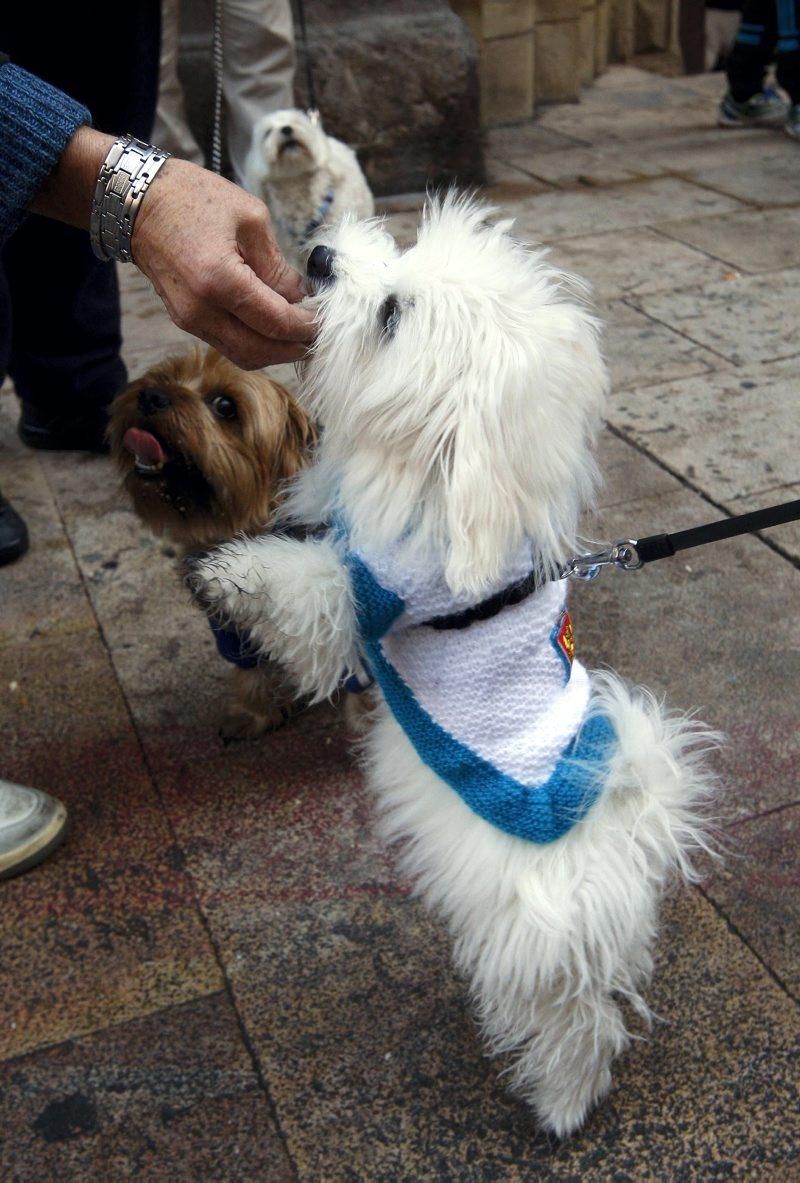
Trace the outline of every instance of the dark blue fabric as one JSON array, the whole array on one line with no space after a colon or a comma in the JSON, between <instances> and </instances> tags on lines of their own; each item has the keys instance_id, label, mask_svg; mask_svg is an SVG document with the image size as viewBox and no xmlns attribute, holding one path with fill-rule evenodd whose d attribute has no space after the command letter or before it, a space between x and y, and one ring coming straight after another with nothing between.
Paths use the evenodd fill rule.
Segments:
<instances>
[{"instance_id":1,"label":"dark blue fabric","mask_svg":"<svg viewBox=\"0 0 800 1183\"><path fill-rule=\"evenodd\" d=\"M243 669L252 669L258 665L258 656L252 652L250 636L246 633L239 633L230 628L224 628L209 619L209 624L215 639L219 654L227 661Z\"/></svg>"},{"instance_id":2,"label":"dark blue fabric","mask_svg":"<svg viewBox=\"0 0 800 1183\"><path fill-rule=\"evenodd\" d=\"M87 232L32 215L15 231L3 250L0 284L0 381L8 370L22 399L48 416L83 414L108 403L128 379L120 357L120 306L115 266L97 260L91 250ZM79 4L26 5L5 3L0 21L0 48L19 66L58 89L90 111L95 128L116 135L130 133L146 141L151 137L158 86L160 41L160 0L145 0L133 5L116 5L98 0L84 0Z\"/></svg>"},{"instance_id":3,"label":"dark blue fabric","mask_svg":"<svg viewBox=\"0 0 800 1183\"><path fill-rule=\"evenodd\" d=\"M800 103L800 0L745 0L738 34L726 66L730 91L734 101L742 103L761 92L767 68L772 60L776 60L776 77L778 84L786 90L793 104Z\"/></svg>"}]
</instances>

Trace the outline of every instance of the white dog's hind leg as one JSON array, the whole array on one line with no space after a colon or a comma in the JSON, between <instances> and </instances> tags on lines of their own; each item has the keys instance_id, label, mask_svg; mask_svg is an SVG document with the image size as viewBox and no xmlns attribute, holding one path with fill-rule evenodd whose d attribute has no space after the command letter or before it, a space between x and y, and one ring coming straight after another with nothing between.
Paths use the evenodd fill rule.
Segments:
<instances>
[{"instance_id":1,"label":"white dog's hind leg","mask_svg":"<svg viewBox=\"0 0 800 1183\"><path fill-rule=\"evenodd\" d=\"M541 992L527 1006L521 999L520 1025L535 1024L535 1032L516 1057L510 1075L512 1090L533 1106L542 1127L560 1137L567 1137L581 1126L589 1113L611 1088L611 1064L627 1047L629 1039L621 1011L607 991L588 987L576 995L565 998L563 991ZM491 1022L484 1022L484 1028L495 1051L502 1050L504 1038L513 1045L516 1033L507 1029L503 1032L493 1031ZM505 1025L509 1021L508 1001L504 999Z\"/></svg>"},{"instance_id":2,"label":"white dog's hind leg","mask_svg":"<svg viewBox=\"0 0 800 1183\"><path fill-rule=\"evenodd\" d=\"M223 623L247 631L256 649L284 665L298 692L319 701L332 694L345 676L358 667L356 621L349 575L334 544L326 538L297 540L274 535L256 539L241 539L219 547L188 562L188 581L196 598Z\"/></svg>"}]
</instances>

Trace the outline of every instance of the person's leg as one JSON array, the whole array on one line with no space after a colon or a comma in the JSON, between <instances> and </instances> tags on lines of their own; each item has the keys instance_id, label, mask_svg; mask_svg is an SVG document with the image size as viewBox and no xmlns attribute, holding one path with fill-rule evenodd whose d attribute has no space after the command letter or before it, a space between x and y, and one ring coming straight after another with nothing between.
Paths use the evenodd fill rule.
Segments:
<instances>
[{"instance_id":1,"label":"person's leg","mask_svg":"<svg viewBox=\"0 0 800 1183\"><path fill-rule=\"evenodd\" d=\"M741 19L732 50L728 59L726 72L731 96L735 103L742 104L762 92L766 70L774 54L777 37L777 19L776 6L782 0L747 0L743 8Z\"/></svg>"},{"instance_id":2,"label":"person's leg","mask_svg":"<svg viewBox=\"0 0 800 1183\"><path fill-rule=\"evenodd\" d=\"M705 15L705 67L707 72L723 67L731 50L739 26L740 18L739 11L706 6Z\"/></svg>"},{"instance_id":3,"label":"person's leg","mask_svg":"<svg viewBox=\"0 0 800 1183\"><path fill-rule=\"evenodd\" d=\"M115 266L101 263L93 257L85 232L32 215L10 239L3 253L3 264L11 293L12 315L12 349L8 368L23 408L19 434L32 447L71 447L99 450L103 445L107 406L116 393L126 385L127 375L121 357L121 316Z\"/></svg>"},{"instance_id":4,"label":"person's leg","mask_svg":"<svg viewBox=\"0 0 800 1183\"><path fill-rule=\"evenodd\" d=\"M223 91L227 114L226 123L229 156L237 183L242 183L254 122L265 113L294 106L294 79L295 63L293 18L289 0L223 0Z\"/></svg>"},{"instance_id":5,"label":"person's leg","mask_svg":"<svg viewBox=\"0 0 800 1183\"><path fill-rule=\"evenodd\" d=\"M24 521L9 502L3 496L0 489L0 567L20 558L28 548L28 535ZM0 266L0 387L6 378L11 339L11 317L10 298L2 269Z\"/></svg>"},{"instance_id":6,"label":"person's leg","mask_svg":"<svg viewBox=\"0 0 800 1183\"><path fill-rule=\"evenodd\" d=\"M115 267L95 259L86 234L61 224L31 216L12 237L4 251L3 262L11 298L12 336L8 368L22 402L21 436L34 447L101 447L106 407L127 379L120 355L120 308ZM95 127L117 134L129 132L145 140L150 136L157 94L160 17L159 0L119 8L89 0L79 5L51 6L46 37L42 36L40 11L33 5L13 5L3 23L3 46L15 62L65 90L90 108Z\"/></svg>"},{"instance_id":7,"label":"person's leg","mask_svg":"<svg viewBox=\"0 0 800 1183\"><path fill-rule=\"evenodd\" d=\"M800 105L800 0L778 0L778 28L776 77L779 84L788 94L792 105Z\"/></svg>"},{"instance_id":8,"label":"person's leg","mask_svg":"<svg viewBox=\"0 0 800 1183\"><path fill-rule=\"evenodd\" d=\"M788 0L779 7L777 81L790 96L790 107L787 113L785 125L785 132L794 139L800 141L800 0Z\"/></svg>"},{"instance_id":9,"label":"person's leg","mask_svg":"<svg viewBox=\"0 0 800 1183\"><path fill-rule=\"evenodd\" d=\"M202 166L204 162L203 154L188 124L183 93L177 70L179 51L180 19L180 0L162 0L162 25L158 103L152 137L157 146L182 158Z\"/></svg>"}]
</instances>

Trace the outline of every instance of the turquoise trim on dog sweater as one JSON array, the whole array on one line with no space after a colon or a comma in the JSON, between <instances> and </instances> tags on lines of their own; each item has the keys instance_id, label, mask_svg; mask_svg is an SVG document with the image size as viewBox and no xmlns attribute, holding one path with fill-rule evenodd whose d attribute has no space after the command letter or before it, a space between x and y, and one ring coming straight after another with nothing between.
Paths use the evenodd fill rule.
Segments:
<instances>
[{"instance_id":1,"label":"turquoise trim on dog sweater","mask_svg":"<svg viewBox=\"0 0 800 1183\"><path fill-rule=\"evenodd\" d=\"M503 832L537 843L548 843L561 837L584 816L599 794L615 737L611 722L603 716L587 713L557 755L547 776L539 783L527 783L509 774L461 739L451 734L420 702L387 653L387 642L393 639L398 647L411 632L426 629L432 645L440 637L421 620L394 631L393 625L401 625L409 607L400 595L380 584L362 558L348 552L346 562L350 572L359 628L367 661L387 703L421 760L455 791L472 811ZM553 649L552 676L563 686L564 654L557 645L558 623L546 631ZM501 700L483 702L484 714L503 709ZM484 625L478 622L470 627L474 637ZM519 611L520 607L504 609L501 617Z\"/></svg>"}]
</instances>

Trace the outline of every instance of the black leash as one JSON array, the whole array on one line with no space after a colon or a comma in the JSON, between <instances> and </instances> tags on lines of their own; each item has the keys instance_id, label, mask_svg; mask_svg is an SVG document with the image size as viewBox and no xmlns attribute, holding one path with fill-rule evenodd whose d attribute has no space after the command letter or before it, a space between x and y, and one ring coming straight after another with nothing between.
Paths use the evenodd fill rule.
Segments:
<instances>
[{"instance_id":1,"label":"black leash","mask_svg":"<svg viewBox=\"0 0 800 1183\"><path fill-rule=\"evenodd\" d=\"M800 520L800 499L787 503L731 517L671 534L661 533L638 540L618 540L606 551L585 554L571 558L562 570L560 577L588 581L597 577L604 566L612 565L624 571L638 570L648 563L672 556L678 552L794 521ZM542 588L549 580L536 570L479 604L458 612L436 617L420 623L437 630L460 630L498 615L504 608L518 604ZM366 689L374 681L366 670L369 681L363 681L357 676L349 678L345 688L357 693Z\"/></svg>"},{"instance_id":2,"label":"black leash","mask_svg":"<svg viewBox=\"0 0 800 1183\"><path fill-rule=\"evenodd\" d=\"M623 540L615 542L608 550L574 557L566 564L561 577L588 580L595 578L603 567L611 565L626 571L638 570L644 565L673 555L680 551L738 536L800 519L800 499L740 515L670 534L663 533L649 536L640 540Z\"/></svg>"},{"instance_id":3,"label":"black leash","mask_svg":"<svg viewBox=\"0 0 800 1183\"><path fill-rule=\"evenodd\" d=\"M562 569L560 577L587 581L596 578L604 566L612 565L624 571L638 570L647 563L671 556L678 552L800 519L800 499L784 504L751 512L670 534L663 533L649 536L640 540L623 540L615 542L608 550L574 557ZM500 613L504 608L518 604L543 587L550 580L538 571L533 572L484 601L462 611L436 617L423 622L427 626L437 630L459 630L489 619Z\"/></svg>"},{"instance_id":4,"label":"black leash","mask_svg":"<svg viewBox=\"0 0 800 1183\"><path fill-rule=\"evenodd\" d=\"M214 80L214 99L212 137L210 160L211 170L221 176L222 166L222 125L224 56L223 43L223 0L215 0L213 15L212 56Z\"/></svg>"},{"instance_id":5,"label":"black leash","mask_svg":"<svg viewBox=\"0 0 800 1183\"><path fill-rule=\"evenodd\" d=\"M298 0L297 7L304 53L308 96L308 106L310 110L319 110L318 106L313 74L307 31L304 0Z\"/></svg>"}]
</instances>

